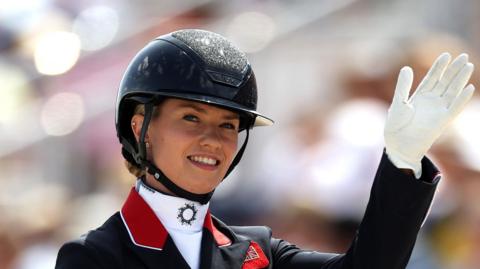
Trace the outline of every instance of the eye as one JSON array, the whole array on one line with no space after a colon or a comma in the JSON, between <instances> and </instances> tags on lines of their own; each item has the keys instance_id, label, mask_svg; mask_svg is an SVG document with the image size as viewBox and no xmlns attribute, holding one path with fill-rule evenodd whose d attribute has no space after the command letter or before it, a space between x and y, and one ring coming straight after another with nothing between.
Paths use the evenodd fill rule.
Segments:
<instances>
[{"instance_id":1,"label":"eye","mask_svg":"<svg viewBox=\"0 0 480 269\"><path fill-rule=\"evenodd\" d=\"M237 130L237 126L235 124L231 123L224 123L220 126L223 128L234 130Z\"/></svg>"},{"instance_id":2,"label":"eye","mask_svg":"<svg viewBox=\"0 0 480 269\"><path fill-rule=\"evenodd\" d=\"M199 118L198 117L191 114L188 114L184 116L183 115L183 119L187 121L196 122L200 121L199 120Z\"/></svg>"}]
</instances>

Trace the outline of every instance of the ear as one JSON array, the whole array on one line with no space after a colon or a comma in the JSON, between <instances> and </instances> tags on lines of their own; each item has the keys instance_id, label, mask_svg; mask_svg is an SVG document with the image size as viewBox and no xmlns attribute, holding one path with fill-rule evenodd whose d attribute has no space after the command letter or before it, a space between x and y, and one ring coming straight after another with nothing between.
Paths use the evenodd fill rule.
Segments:
<instances>
[{"instance_id":1,"label":"ear","mask_svg":"<svg viewBox=\"0 0 480 269\"><path fill-rule=\"evenodd\" d=\"M139 114L135 114L132 118L131 121L131 125L132 131L134 134L135 138L138 144L140 137L141 131L144 119L144 115ZM148 141L148 131L145 136L145 141Z\"/></svg>"}]
</instances>

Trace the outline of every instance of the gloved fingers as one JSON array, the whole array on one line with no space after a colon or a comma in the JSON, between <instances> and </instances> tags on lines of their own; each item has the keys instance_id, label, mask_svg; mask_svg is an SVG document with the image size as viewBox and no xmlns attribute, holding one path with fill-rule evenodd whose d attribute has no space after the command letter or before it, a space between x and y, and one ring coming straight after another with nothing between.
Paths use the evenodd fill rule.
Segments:
<instances>
[{"instance_id":1,"label":"gloved fingers","mask_svg":"<svg viewBox=\"0 0 480 269\"><path fill-rule=\"evenodd\" d=\"M463 66L463 67L453 79L445 92L443 96L444 99L447 103L449 107L453 101L468 82L472 74L474 69L474 65L472 63L468 63Z\"/></svg>"},{"instance_id":2,"label":"gloved fingers","mask_svg":"<svg viewBox=\"0 0 480 269\"><path fill-rule=\"evenodd\" d=\"M460 113L471 98L473 95L475 88L472 84L469 84L454 100L449 108L450 114L453 117Z\"/></svg>"},{"instance_id":3,"label":"gloved fingers","mask_svg":"<svg viewBox=\"0 0 480 269\"><path fill-rule=\"evenodd\" d=\"M417 92L423 92L432 90L433 88L437 83L441 77L449 63L451 58L450 54L445 52L440 55L435 61L432 65L432 66L429 70L426 75L423 79L418 87L416 92L413 94L417 94Z\"/></svg>"},{"instance_id":4,"label":"gloved fingers","mask_svg":"<svg viewBox=\"0 0 480 269\"><path fill-rule=\"evenodd\" d=\"M448 86L454 78L468 61L468 55L464 53L462 53L452 61L452 62L447 68L445 72L434 88L433 91L437 96L444 95L446 91Z\"/></svg>"},{"instance_id":5,"label":"gloved fingers","mask_svg":"<svg viewBox=\"0 0 480 269\"><path fill-rule=\"evenodd\" d=\"M410 67L406 66L400 70L392 102L392 107L401 105L405 103L407 103L411 87L412 87L413 79L413 71Z\"/></svg>"}]
</instances>

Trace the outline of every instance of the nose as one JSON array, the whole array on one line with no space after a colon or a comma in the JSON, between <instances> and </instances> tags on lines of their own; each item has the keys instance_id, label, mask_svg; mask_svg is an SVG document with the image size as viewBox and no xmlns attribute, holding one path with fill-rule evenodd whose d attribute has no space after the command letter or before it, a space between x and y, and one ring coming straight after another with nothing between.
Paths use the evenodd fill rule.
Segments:
<instances>
[{"instance_id":1,"label":"nose","mask_svg":"<svg viewBox=\"0 0 480 269\"><path fill-rule=\"evenodd\" d=\"M200 145L205 147L209 147L213 149L217 149L222 147L222 137L218 130L219 129L215 126L207 126L209 127L205 127L201 136L200 143Z\"/></svg>"}]
</instances>

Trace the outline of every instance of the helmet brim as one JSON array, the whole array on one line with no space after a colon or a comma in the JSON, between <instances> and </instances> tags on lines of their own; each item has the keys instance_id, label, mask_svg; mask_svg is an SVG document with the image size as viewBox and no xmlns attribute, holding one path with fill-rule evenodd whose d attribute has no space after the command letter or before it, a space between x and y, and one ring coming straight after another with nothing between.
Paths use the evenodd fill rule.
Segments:
<instances>
[{"instance_id":1,"label":"helmet brim","mask_svg":"<svg viewBox=\"0 0 480 269\"><path fill-rule=\"evenodd\" d=\"M249 109L236 103L235 102L216 97L197 94L188 93L168 92L165 91L161 92L155 92L154 95L157 96L176 98L200 102L217 106L240 113L243 113L255 118L254 125L251 127L270 126L274 124L273 120L261 114L254 110ZM135 92L140 95L132 98L142 103L151 98L140 97L142 92ZM152 95L152 92L145 92L146 95Z\"/></svg>"}]
</instances>

